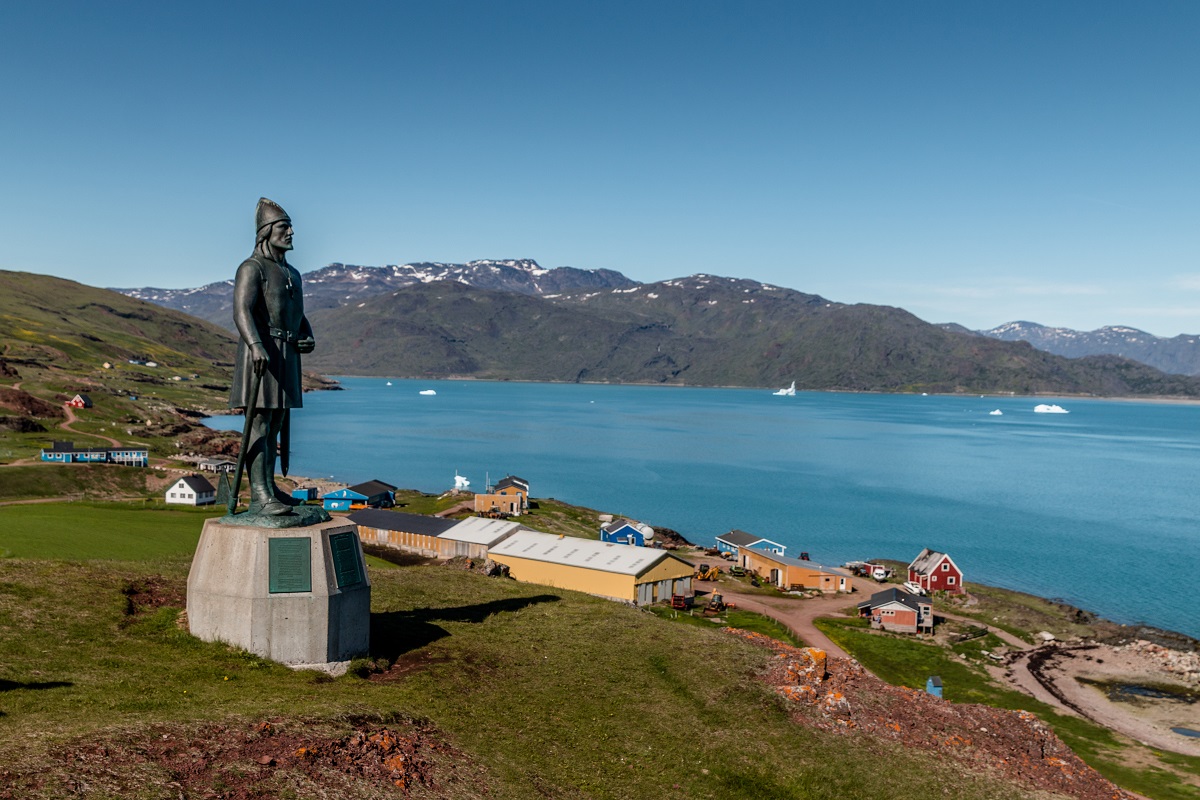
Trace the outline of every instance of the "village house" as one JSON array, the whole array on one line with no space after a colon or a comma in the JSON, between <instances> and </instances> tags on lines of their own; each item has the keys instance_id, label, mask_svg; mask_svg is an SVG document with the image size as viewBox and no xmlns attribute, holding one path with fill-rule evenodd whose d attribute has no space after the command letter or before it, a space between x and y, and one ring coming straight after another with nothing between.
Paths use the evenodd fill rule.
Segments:
<instances>
[{"instance_id":1,"label":"village house","mask_svg":"<svg viewBox=\"0 0 1200 800\"><path fill-rule=\"evenodd\" d=\"M45 462L60 463L108 463L129 466L147 467L149 460L147 448L124 447L112 448L88 447L76 448L73 441L54 441L51 447L42 449L40 459Z\"/></svg>"},{"instance_id":2,"label":"village house","mask_svg":"<svg viewBox=\"0 0 1200 800\"><path fill-rule=\"evenodd\" d=\"M600 527L600 541L643 547L653 543L654 529L643 523L628 519L620 519L605 524Z\"/></svg>"},{"instance_id":3,"label":"village house","mask_svg":"<svg viewBox=\"0 0 1200 800\"><path fill-rule=\"evenodd\" d=\"M858 604L859 616L868 617L872 628L905 633L932 632L934 624L931 602L927 598L911 594L897 587L893 587L873 594L869 600Z\"/></svg>"},{"instance_id":4,"label":"village house","mask_svg":"<svg viewBox=\"0 0 1200 800\"><path fill-rule=\"evenodd\" d=\"M738 553L738 561L740 565L783 590L818 590L824 593L853 592L853 576L847 571L837 568L823 566L812 561L789 558L762 547L740 547Z\"/></svg>"},{"instance_id":5,"label":"village house","mask_svg":"<svg viewBox=\"0 0 1200 800\"><path fill-rule=\"evenodd\" d=\"M529 506L529 483L523 479L516 476L510 475L496 482L492 490L492 494L503 496L512 496L520 498L520 510L527 510Z\"/></svg>"},{"instance_id":6,"label":"village house","mask_svg":"<svg viewBox=\"0 0 1200 800\"><path fill-rule=\"evenodd\" d=\"M957 594L965 592L962 572L947 554L925 548L908 567L908 580L917 584L927 593L942 591Z\"/></svg>"},{"instance_id":7,"label":"village house","mask_svg":"<svg viewBox=\"0 0 1200 800\"><path fill-rule=\"evenodd\" d=\"M735 529L716 538L717 549L723 554L737 555L740 548L763 546L781 556L786 553L786 546L782 544L754 535L742 530Z\"/></svg>"},{"instance_id":8,"label":"village house","mask_svg":"<svg viewBox=\"0 0 1200 800\"><path fill-rule=\"evenodd\" d=\"M492 560L508 566L510 576L516 580L583 592L611 599L642 605L671 600L673 595L691 595L694 566L665 550L629 546L522 530L514 533L491 549L489 555Z\"/></svg>"},{"instance_id":9,"label":"village house","mask_svg":"<svg viewBox=\"0 0 1200 800\"><path fill-rule=\"evenodd\" d=\"M76 394L73 398L67 401L65 405L72 408L92 408L93 404L90 398L87 394Z\"/></svg>"},{"instance_id":10,"label":"village house","mask_svg":"<svg viewBox=\"0 0 1200 800\"><path fill-rule=\"evenodd\" d=\"M305 502L312 501L318 499L318 491L316 487L311 486L309 487L296 487L291 492L291 497Z\"/></svg>"},{"instance_id":11,"label":"village house","mask_svg":"<svg viewBox=\"0 0 1200 800\"><path fill-rule=\"evenodd\" d=\"M325 494L322 498L324 509L328 511L343 511L367 508L392 508L395 504L395 492L397 487L378 480L373 480Z\"/></svg>"},{"instance_id":12,"label":"village house","mask_svg":"<svg viewBox=\"0 0 1200 800\"><path fill-rule=\"evenodd\" d=\"M200 471L218 473L224 472L233 473L236 467L236 462L228 459L213 458L211 459L204 459L199 462L197 466Z\"/></svg>"},{"instance_id":13,"label":"village house","mask_svg":"<svg viewBox=\"0 0 1200 800\"><path fill-rule=\"evenodd\" d=\"M188 475L180 479L165 492L165 502L169 504L180 504L196 506L214 504L216 497L216 489L208 480L198 475Z\"/></svg>"}]
</instances>

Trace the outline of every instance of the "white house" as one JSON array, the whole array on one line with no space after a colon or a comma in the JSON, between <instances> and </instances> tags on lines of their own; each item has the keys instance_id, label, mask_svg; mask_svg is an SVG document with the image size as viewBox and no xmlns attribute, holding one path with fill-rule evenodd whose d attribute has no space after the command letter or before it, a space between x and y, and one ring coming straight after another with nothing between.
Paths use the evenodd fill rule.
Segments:
<instances>
[{"instance_id":1,"label":"white house","mask_svg":"<svg viewBox=\"0 0 1200 800\"><path fill-rule=\"evenodd\" d=\"M189 475L180 479L167 490L164 501L169 504L182 504L195 506L213 504L216 499L216 489L208 480L198 475Z\"/></svg>"}]
</instances>

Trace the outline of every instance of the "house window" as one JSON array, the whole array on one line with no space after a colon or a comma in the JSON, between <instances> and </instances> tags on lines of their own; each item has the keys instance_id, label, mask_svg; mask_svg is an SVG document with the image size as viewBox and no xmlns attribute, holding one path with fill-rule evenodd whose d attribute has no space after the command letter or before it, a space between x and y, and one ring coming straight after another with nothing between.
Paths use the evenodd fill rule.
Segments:
<instances>
[{"instance_id":1,"label":"house window","mask_svg":"<svg viewBox=\"0 0 1200 800\"><path fill-rule=\"evenodd\" d=\"M941 565L941 570L944 571L948 571L949 569L949 564L944 562Z\"/></svg>"},{"instance_id":2,"label":"house window","mask_svg":"<svg viewBox=\"0 0 1200 800\"><path fill-rule=\"evenodd\" d=\"M951 585L955 584L955 577L950 575L947 579L947 583Z\"/></svg>"},{"instance_id":3,"label":"house window","mask_svg":"<svg viewBox=\"0 0 1200 800\"><path fill-rule=\"evenodd\" d=\"M171 492L170 495L171 498L176 498L177 496L176 492Z\"/></svg>"}]
</instances>

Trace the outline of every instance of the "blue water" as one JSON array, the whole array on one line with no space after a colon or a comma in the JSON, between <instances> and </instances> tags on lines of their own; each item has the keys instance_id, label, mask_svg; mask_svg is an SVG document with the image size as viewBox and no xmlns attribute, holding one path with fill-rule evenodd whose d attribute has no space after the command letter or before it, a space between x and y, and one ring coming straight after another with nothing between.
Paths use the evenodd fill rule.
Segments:
<instances>
[{"instance_id":1,"label":"blue water","mask_svg":"<svg viewBox=\"0 0 1200 800\"><path fill-rule=\"evenodd\" d=\"M878 556L910 561L924 546L948 552L971 579L1063 600L1121 622L1142 622L1200 637L1200 623L1190 602L1200 558L1200 406L1094 400L804 393L788 398L757 390L483 382L429 382L347 377L346 391L310 393L294 416L292 473L355 482L374 478L434 493L451 488L456 470L479 488L509 473L529 479L534 497L551 497L673 528L700 544L736 527L776 540L827 564ZM1070 414L1035 414L1038 402L1059 402ZM211 419L213 427L240 428L240 417Z\"/></svg>"}]
</instances>

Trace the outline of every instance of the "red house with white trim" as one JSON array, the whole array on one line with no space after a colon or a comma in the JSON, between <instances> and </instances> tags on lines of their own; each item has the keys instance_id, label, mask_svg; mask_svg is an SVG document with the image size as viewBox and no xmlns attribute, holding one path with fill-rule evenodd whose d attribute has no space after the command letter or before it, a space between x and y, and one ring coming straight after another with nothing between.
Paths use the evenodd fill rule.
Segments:
<instances>
[{"instance_id":1,"label":"red house with white trim","mask_svg":"<svg viewBox=\"0 0 1200 800\"><path fill-rule=\"evenodd\" d=\"M957 594L965 592L962 572L947 554L925 548L908 567L908 580L917 584L927 593L942 591Z\"/></svg>"}]
</instances>

